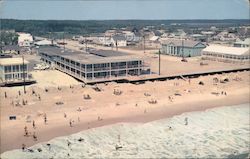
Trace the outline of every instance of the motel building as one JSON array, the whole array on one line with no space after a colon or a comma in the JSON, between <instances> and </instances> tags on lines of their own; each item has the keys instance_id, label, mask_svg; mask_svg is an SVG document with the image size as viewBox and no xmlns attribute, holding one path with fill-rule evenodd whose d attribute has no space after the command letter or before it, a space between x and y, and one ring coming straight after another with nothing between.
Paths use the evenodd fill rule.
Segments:
<instances>
[{"instance_id":1,"label":"motel building","mask_svg":"<svg viewBox=\"0 0 250 159\"><path fill-rule=\"evenodd\" d=\"M39 49L39 53L41 57L41 60L49 64L58 70L66 73L86 83L105 82L105 81L122 80L126 79L129 77L134 76L138 76L150 73L150 66L145 64L143 58L137 56L122 52L110 50L90 50L87 52L83 52L68 50L64 50L60 48L56 47L44 47Z\"/></svg>"},{"instance_id":2,"label":"motel building","mask_svg":"<svg viewBox=\"0 0 250 159\"><path fill-rule=\"evenodd\" d=\"M0 58L0 84L4 85L5 84L9 84L20 83L24 81L24 78L26 78L26 82L30 82L31 78L32 77L28 75L28 66L29 62L26 60L21 59L23 58Z\"/></svg>"}]
</instances>

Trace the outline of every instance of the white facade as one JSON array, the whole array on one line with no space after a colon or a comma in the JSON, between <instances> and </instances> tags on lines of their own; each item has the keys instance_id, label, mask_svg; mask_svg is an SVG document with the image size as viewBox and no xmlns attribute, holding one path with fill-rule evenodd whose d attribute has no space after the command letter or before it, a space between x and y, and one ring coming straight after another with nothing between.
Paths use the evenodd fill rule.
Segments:
<instances>
[{"instance_id":1,"label":"white facade","mask_svg":"<svg viewBox=\"0 0 250 159\"><path fill-rule=\"evenodd\" d=\"M127 46L127 40L125 39L117 39L117 40L113 38L111 40L112 45L115 46L119 47L123 47Z\"/></svg>"},{"instance_id":2,"label":"white facade","mask_svg":"<svg viewBox=\"0 0 250 159\"><path fill-rule=\"evenodd\" d=\"M109 37L104 37L106 36L102 37L98 37L98 43L104 46L111 46L112 42L111 43L111 38Z\"/></svg>"},{"instance_id":3,"label":"white facade","mask_svg":"<svg viewBox=\"0 0 250 159\"><path fill-rule=\"evenodd\" d=\"M30 47L30 46L33 42L33 38L31 34L27 33L18 33L19 37L18 38L18 45L21 47Z\"/></svg>"},{"instance_id":4,"label":"white facade","mask_svg":"<svg viewBox=\"0 0 250 159\"><path fill-rule=\"evenodd\" d=\"M249 62L250 56L249 48L232 47L217 45L211 45L206 48L202 50L202 59L217 61L226 62Z\"/></svg>"},{"instance_id":5,"label":"white facade","mask_svg":"<svg viewBox=\"0 0 250 159\"><path fill-rule=\"evenodd\" d=\"M20 58L4 58L0 59L0 80L3 82L13 82L22 81L24 77L27 79L28 79L28 64L29 62Z\"/></svg>"}]
</instances>

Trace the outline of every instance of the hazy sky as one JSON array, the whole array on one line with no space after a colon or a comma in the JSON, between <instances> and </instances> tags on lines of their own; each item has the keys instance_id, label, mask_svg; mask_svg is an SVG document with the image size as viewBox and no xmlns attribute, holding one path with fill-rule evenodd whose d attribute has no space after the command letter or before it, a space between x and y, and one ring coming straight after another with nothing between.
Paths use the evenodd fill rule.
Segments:
<instances>
[{"instance_id":1,"label":"hazy sky","mask_svg":"<svg viewBox=\"0 0 250 159\"><path fill-rule=\"evenodd\" d=\"M0 0L0 12L1 18L22 19L40 19L45 20L49 19L66 20L86 20L121 19L249 19L249 7L248 0Z\"/></svg>"}]
</instances>

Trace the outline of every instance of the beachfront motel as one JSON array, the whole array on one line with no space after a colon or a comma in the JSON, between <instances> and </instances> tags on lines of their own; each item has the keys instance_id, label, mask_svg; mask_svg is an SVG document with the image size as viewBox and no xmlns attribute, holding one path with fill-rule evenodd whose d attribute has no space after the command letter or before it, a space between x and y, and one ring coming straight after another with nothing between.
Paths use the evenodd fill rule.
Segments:
<instances>
[{"instance_id":1,"label":"beachfront motel","mask_svg":"<svg viewBox=\"0 0 250 159\"><path fill-rule=\"evenodd\" d=\"M30 63L26 60L21 59L23 58L0 58L0 77L1 83L12 83L19 82L23 81L24 77L27 79L28 79L28 63Z\"/></svg>"},{"instance_id":2,"label":"beachfront motel","mask_svg":"<svg viewBox=\"0 0 250 159\"><path fill-rule=\"evenodd\" d=\"M41 60L51 65L56 69L66 73L86 83L97 82L102 82L116 80L120 80L125 79L130 76L137 76L150 73L150 68L144 64L144 61L142 57L132 55L122 52L110 50L88 50L88 52L80 52L69 50L63 50L62 48L54 47L43 47L39 49L39 53L41 57Z\"/></svg>"}]
</instances>

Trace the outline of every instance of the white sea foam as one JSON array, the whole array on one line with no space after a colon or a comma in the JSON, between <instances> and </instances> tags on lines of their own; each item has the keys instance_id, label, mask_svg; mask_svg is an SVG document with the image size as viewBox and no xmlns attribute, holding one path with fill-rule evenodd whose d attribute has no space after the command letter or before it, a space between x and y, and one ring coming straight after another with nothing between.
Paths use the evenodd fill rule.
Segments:
<instances>
[{"instance_id":1,"label":"white sea foam","mask_svg":"<svg viewBox=\"0 0 250 159\"><path fill-rule=\"evenodd\" d=\"M228 158L236 156L246 158L249 154L248 153L250 143L249 138L250 129L249 114L249 104L235 106L216 108L201 112L195 112L187 113L169 118L144 124L132 123L123 123L92 129L74 134L69 136L55 138L45 143L40 143L29 148L35 151L33 152L18 150L9 151L2 154L0 158L15 158L19 159L40 158L121 158L200 158ZM118 150L114 149L116 145L123 147ZM185 125L185 118L188 118L188 125ZM77 140L81 137L85 140L81 142ZM38 147L42 149L42 153L37 151ZM67 144L67 140L72 143L69 147ZM51 143L51 150L46 144ZM118 135L120 135L120 144L118 140ZM169 127L173 128L170 131Z\"/></svg>"}]
</instances>

